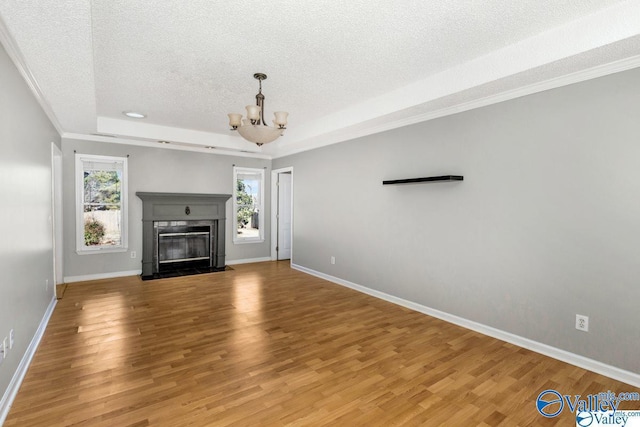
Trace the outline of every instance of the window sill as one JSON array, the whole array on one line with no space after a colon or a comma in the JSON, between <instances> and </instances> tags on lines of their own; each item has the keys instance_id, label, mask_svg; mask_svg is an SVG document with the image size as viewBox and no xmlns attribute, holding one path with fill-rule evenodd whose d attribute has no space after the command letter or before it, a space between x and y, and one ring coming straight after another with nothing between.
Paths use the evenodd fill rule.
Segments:
<instances>
[{"instance_id":1,"label":"window sill","mask_svg":"<svg viewBox=\"0 0 640 427\"><path fill-rule=\"evenodd\" d=\"M91 255L109 253L120 253L127 252L129 248L123 247L119 247L115 248L108 248L88 249L76 250L77 255Z\"/></svg>"},{"instance_id":2,"label":"window sill","mask_svg":"<svg viewBox=\"0 0 640 427\"><path fill-rule=\"evenodd\" d=\"M235 244L245 244L258 243L262 243L265 241L264 238L255 238L239 239L235 239L234 237L233 242Z\"/></svg>"}]
</instances>

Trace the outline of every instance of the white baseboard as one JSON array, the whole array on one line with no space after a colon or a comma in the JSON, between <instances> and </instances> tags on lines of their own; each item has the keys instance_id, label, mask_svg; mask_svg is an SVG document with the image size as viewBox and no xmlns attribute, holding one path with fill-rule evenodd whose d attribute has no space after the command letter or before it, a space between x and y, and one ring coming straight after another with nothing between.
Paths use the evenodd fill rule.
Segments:
<instances>
[{"instance_id":1,"label":"white baseboard","mask_svg":"<svg viewBox=\"0 0 640 427\"><path fill-rule=\"evenodd\" d=\"M69 276L64 276L64 283L71 283L76 282L96 280L113 278L130 276L141 275L143 270L132 270L130 271L124 271L107 273L93 274L89 275Z\"/></svg>"},{"instance_id":2,"label":"white baseboard","mask_svg":"<svg viewBox=\"0 0 640 427\"><path fill-rule=\"evenodd\" d=\"M259 258L246 259L234 260L227 260L226 263L228 265L235 265L240 264L253 263L271 261L271 257L261 257Z\"/></svg>"},{"instance_id":3,"label":"white baseboard","mask_svg":"<svg viewBox=\"0 0 640 427\"><path fill-rule=\"evenodd\" d=\"M590 371L600 374L636 387L640 387L640 374L625 370L591 359L504 331L441 311L388 294L301 266L293 263L292 268L297 270L355 290L369 295L454 324L530 350Z\"/></svg>"},{"instance_id":4,"label":"white baseboard","mask_svg":"<svg viewBox=\"0 0 640 427\"><path fill-rule=\"evenodd\" d=\"M50 318L57 303L57 299L54 295L47 308L35 334L31 341L14 374L0 402L0 427L4 423L15 398L29 367L48 324Z\"/></svg>"}]
</instances>

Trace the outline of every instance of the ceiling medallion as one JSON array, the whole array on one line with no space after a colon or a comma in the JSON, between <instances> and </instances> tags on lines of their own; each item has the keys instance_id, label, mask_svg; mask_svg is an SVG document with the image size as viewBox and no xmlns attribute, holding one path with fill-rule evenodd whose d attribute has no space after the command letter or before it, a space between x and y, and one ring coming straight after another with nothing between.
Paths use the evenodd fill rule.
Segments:
<instances>
[{"instance_id":1,"label":"ceiling medallion","mask_svg":"<svg viewBox=\"0 0 640 427\"><path fill-rule=\"evenodd\" d=\"M243 138L260 146L267 143L272 142L282 135L284 130L286 129L288 112L275 112L273 122L276 127L268 126L264 120L264 102L265 98L261 91L262 80L266 80L267 76L262 73L256 73L253 77L259 81L259 91L256 97L256 105L246 105L247 118L243 119L242 114L234 113L228 114L231 130L236 130Z\"/></svg>"}]
</instances>

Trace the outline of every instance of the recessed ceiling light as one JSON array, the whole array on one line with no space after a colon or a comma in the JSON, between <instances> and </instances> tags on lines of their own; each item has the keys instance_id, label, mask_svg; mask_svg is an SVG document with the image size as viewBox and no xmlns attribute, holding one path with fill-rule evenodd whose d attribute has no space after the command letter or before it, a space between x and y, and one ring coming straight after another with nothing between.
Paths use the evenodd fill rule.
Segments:
<instances>
[{"instance_id":1,"label":"recessed ceiling light","mask_svg":"<svg viewBox=\"0 0 640 427\"><path fill-rule=\"evenodd\" d=\"M141 119L146 117L147 116L143 114L138 112L132 111L124 111L123 114L131 118Z\"/></svg>"},{"instance_id":2,"label":"recessed ceiling light","mask_svg":"<svg viewBox=\"0 0 640 427\"><path fill-rule=\"evenodd\" d=\"M211 146L207 146L205 148L210 149L214 149L217 147Z\"/></svg>"},{"instance_id":3,"label":"recessed ceiling light","mask_svg":"<svg viewBox=\"0 0 640 427\"><path fill-rule=\"evenodd\" d=\"M170 143L169 141L161 140L159 141L158 142L158 143L163 144L170 144Z\"/></svg>"}]
</instances>

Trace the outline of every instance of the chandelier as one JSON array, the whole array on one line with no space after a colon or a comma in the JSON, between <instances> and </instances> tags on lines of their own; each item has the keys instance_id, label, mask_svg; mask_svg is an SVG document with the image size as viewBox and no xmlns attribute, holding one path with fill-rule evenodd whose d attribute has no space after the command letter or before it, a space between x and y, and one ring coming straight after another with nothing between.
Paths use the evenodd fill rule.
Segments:
<instances>
[{"instance_id":1,"label":"chandelier","mask_svg":"<svg viewBox=\"0 0 640 427\"><path fill-rule=\"evenodd\" d=\"M282 135L287 123L288 112L275 112L273 122L275 126L268 126L264 120L264 102L265 98L261 91L262 89L262 81L268 77L262 73L255 73L253 77L259 81L259 91L256 97L256 105L246 105L247 114L247 118L243 119L242 114L234 113L228 114L231 130L236 130L243 138L260 146L266 143L272 142Z\"/></svg>"}]
</instances>

